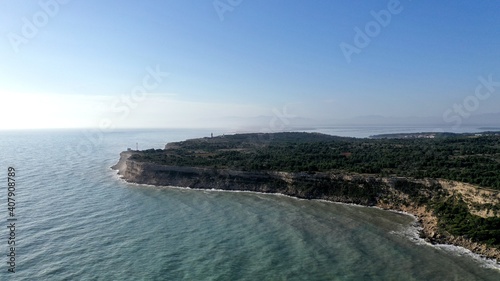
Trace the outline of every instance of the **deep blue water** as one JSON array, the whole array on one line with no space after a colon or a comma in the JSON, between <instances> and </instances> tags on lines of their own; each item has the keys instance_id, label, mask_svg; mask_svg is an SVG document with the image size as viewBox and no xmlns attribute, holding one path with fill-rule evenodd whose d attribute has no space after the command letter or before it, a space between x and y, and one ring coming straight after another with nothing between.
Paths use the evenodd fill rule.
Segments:
<instances>
[{"instance_id":1,"label":"deep blue water","mask_svg":"<svg viewBox=\"0 0 500 281\"><path fill-rule=\"evenodd\" d=\"M486 262L476 259L453 247L433 247L412 238L413 218L405 215L369 208L316 201L300 200L283 196L238 192L207 191L134 185L122 182L109 167L117 162L120 152L139 143L139 149L162 148L167 142L211 135L209 130L150 130L118 131L101 134L96 131L46 131L0 132L0 182L3 187L0 193L0 221L5 225L0 232L1 280L500 280L500 270L485 267ZM7 273L7 214L7 169L10 165L16 169L16 274Z\"/></svg>"}]
</instances>

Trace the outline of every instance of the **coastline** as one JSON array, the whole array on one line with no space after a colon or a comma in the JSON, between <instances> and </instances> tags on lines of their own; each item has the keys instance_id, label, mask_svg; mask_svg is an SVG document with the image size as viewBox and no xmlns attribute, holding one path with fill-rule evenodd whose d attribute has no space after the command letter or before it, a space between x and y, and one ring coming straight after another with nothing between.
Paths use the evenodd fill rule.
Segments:
<instances>
[{"instance_id":1,"label":"coastline","mask_svg":"<svg viewBox=\"0 0 500 281\"><path fill-rule=\"evenodd\" d=\"M451 243L439 243L430 241L424 234L424 227L418 215L405 211L397 209L389 209L379 206L372 206L321 199L313 199L302 198L280 193L274 193L244 190L211 189L201 188L195 188L179 186L163 185L157 185L131 182L118 173L112 174L119 180L126 184L130 184L139 187L162 188L170 188L174 189L195 191L214 192L243 193L247 193L260 195L281 196L297 200L310 200L333 204L339 204L353 207L368 208L373 208L385 211L401 214L413 218L414 222L407 227L405 231L393 233L397 235L401 235L407 239L418 245L430 246L439 249L445 250L458 255L468 255L482 266L500 271L500 260L496 258L485 256L475 252L464 246ZM111 168L112 170L116 171L115 169Z\"/></svg>"},{"instance_id":2,"label":"coastline","mask_svg":"<svg viewBox=\"0 0 500 281\"><path fill-rule=\"evenodd\" d=\"M302 200L318 200L327 202L367 207L373 207L413 216L418 224L419 238L431 245L451 245L461 247L468 250L482 258L493 261L500 270L500 249L489 247L483 244L476 243L462 237L456 237L452 235L443 233L438 229L438 218L423 206L415 206L411 204L402 204L398 201L377 200L375 204L366 201L343 197L309 196L305 197L289 188L271 188L264 178L259 178L257 183L250 185L238 185L234 178L243 177L244 181L248 181L247 175L233 171L223 171L225 179L221 182L210 169L182 167L161 167L144 163L138 163L129 159L133 152L122 152L119 162L111 168L116 170L121 179L128 183L158 187L170 187L194 190L204 190L234 192L243 192L265 194L271 194L290 197ZM269 178L278 176L283 180L290 181L293 177L285 173L274 172ZM165 171L175 172L175 176L165 178ZM346 176L343 180L352 180L353 176ZM378 183L391 181L386 179ZM206 180L200 182L200 177Z\"/></svg>"}]
</instances>

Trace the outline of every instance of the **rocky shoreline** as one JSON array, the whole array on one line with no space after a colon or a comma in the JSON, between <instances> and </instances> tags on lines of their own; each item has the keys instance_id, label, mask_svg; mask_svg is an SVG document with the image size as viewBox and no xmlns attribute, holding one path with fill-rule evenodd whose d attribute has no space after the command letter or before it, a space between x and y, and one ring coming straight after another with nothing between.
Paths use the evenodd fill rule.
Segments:
<instances>
[{"instance_id":1,"label":"rocky shoreline","mask_svg":"<svg viewBox=\"0 0 500 281\"><path fill-rule=\"evenodd\" d=\"M442 196L446 194L465 193L459 183L453 185L446 181L429 179L421 180L393 177L377 177L372 175L320 173L294 173L267 171L263 172L234 171L234 170L193 167L167 166L144 162L138 162L128 158L136 152L130 151L123 151L120 156L120 160L113 167L127 182L160 186L176 186L202 189L240 190L267 193L278 193L290 196L307 199L315 199L377 207L384 209L404 212L415 216L421 228L420 237L433 244L448 244L463 247L483 257L496 260L500 264L500 249L474 242L464 237L456 237L441 229L438 224L439 220L426 206L415 199L436 196ZM422 194L407 194L402 186L406 184L421 185ZM500 198L499 193L491 194L496 199Z\"/></svg>"},{"instance_id":2,"label":"rocky shoreline","mask_svg":"<svg viewBox=\"0 0 500 281\"><path fill-rule=\"evenodd\" d=\"M409 206L397 207L384 204L380 204L378 207L388 210L400 211L412 215L416 217L418 226L420 229L419 237L425 240L425 241L434 245L450 245L462 247L469 250L473 253L485 258L494 260L500 266L500 249L489 247L483 244L477 243L463 237L450 235L449 233L442 233L438 226L438 218L429 211L422 207Z\"/></svg>"}]
</instances>

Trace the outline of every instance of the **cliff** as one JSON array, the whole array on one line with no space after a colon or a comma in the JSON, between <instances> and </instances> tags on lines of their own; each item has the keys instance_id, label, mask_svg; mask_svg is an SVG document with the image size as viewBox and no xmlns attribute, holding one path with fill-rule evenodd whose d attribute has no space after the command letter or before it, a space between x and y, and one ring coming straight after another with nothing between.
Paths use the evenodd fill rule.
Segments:
<instances>
[{"instance_id":1,"label":"cliff","mask_svg":"<svg viewBox=\"0 0 500 281\"><path fill-rule=\"evenodd\" d=\"M211 168L170 166L138 161L129 159L132 153L122 151L120 161L113 167L126 181L141 184L148 184L160 186L177 186L201 189L241 190L268 193L278 193L300 198L313 199L320 199L348 203L353 203L373 206L377 204L377 197L386 194L386 186L380 179L358 175L343 175L331 173L310 173L302 172L296 173L269 171L257 171L253 172ZM332 184L336 187L331 189Z\"/></svg>"},{"instance_id":2,"label":"cliff","mask_svg":"<svg viewBox=\"0 0 500 281\"><path fill-rule=\"evenodd\" d=\"M385 177L355 173L311 172L243 171L222 168L194 167L164 165L135 160L130 157L139 152L127 151L122 153L119 162L112 167L128 182L161 186L176 186L203 189L241 190L268 193L278 193L300 198L313 199L320 199L338 202L358 204L368 206L377 206L382 208L406 212L415 215L422 228L421 236L431 243L445 243L464 247L483 256L500 260L500 249L481 243L475 242L465 236L453 236L440 225L440 220L433 209L436 204L458 197L463 197L470 208L476 208L479 215L481 212L492 215L493 211L484 211L485 206L496 205L500 197L497 191L482 190L478 191L473 186L451 181L432 179L415 179L403 177Z\"/></svg>"}]
</instances>

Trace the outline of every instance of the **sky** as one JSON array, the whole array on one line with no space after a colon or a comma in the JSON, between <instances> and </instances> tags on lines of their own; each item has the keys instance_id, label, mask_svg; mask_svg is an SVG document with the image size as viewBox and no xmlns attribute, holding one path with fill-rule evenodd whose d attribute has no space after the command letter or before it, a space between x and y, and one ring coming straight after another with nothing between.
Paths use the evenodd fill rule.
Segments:
<instances>
[{"instance_id":1,"label":"sky","mask_svg":"<svg viewBox=\"0 0 500 281\"><path fill-rule=\"evenodd\" d=\"M457 126L475 115L500 113L500 1L476 1L386 0L368 1L214 0L108 1L86 0L0 0L0 129L83 128L162 128L246 126L252 122L277 123L283 128L298 122L313 124L338 124L357 118L387 117L392 119L429 118Z\"/></svg>"}]
</instances>

